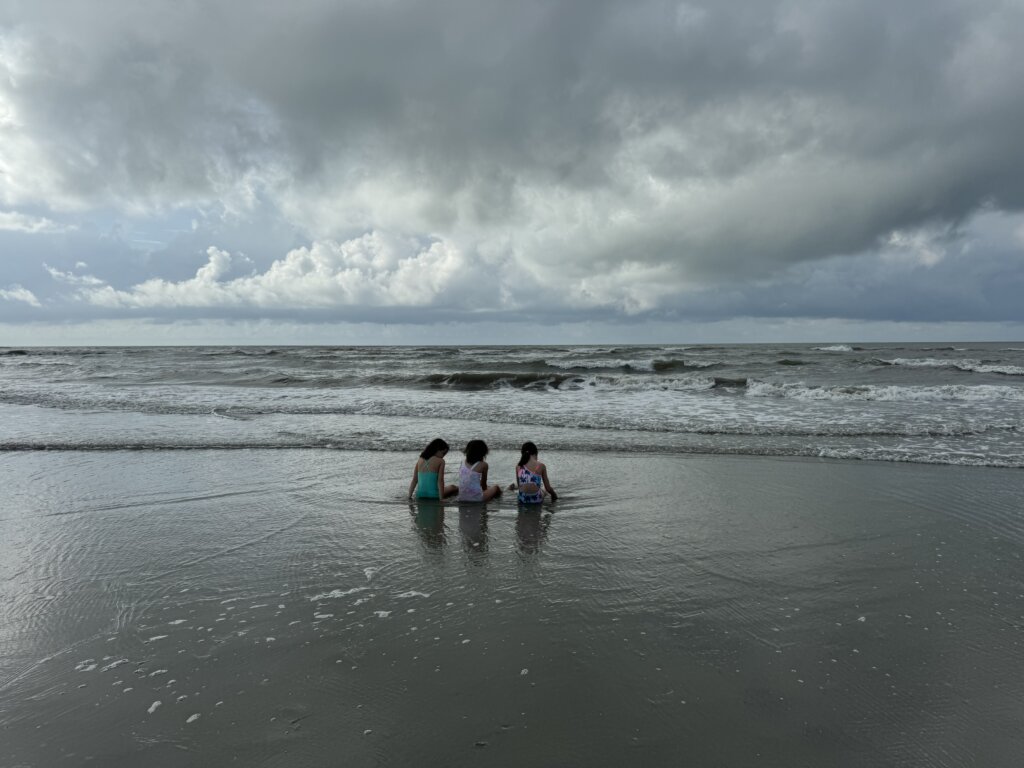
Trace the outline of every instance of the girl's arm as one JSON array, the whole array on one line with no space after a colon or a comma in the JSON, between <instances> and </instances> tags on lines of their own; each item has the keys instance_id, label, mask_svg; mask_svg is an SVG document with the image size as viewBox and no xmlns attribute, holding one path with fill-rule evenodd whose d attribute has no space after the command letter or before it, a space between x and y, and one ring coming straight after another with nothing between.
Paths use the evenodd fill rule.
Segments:
<instances>
[{"instance_id":1,"label":"girl's arm","mask_svg":"<svg viewBox=\"0 0 1024 768\"><path fill-rule=\"evenodd\" d=\"M444 473L445 463L443 459L441 459L437 469L438 485L438 499L444 499L445 495L445 490Z\"/></svg>"},{"instance_id":2,"label":"girl's arm","mask_svg":"<svg viewBox=\"0 0 1024 768\"><path fill-rule=\"evenodd\" d=\"M487 490L487 478L488 464L482 461L480 464L480 472L481 478L480 483L483 490Z\"/></svg>"},{"instance_id":3,"label":"girl's arm","mask_svg":"<svg viewBox=\"0 0 1024 768\"><path fill-rule=\"evenodd\" d=\"M553 501L557 499L557 494L551 485L547 474L546 465L542 464L540 466L540 472L543 482L544 488L550 496Z\"/></svg>"},{"instance_id":4,"label":"girl's arm","mask_svg":"<svg viewBox=\"0 0 1024 768\"><path fill-rule=\"evenodd\" d=\"M412 480L409 487L408 494L410 498L413 496L418 480L418 460L414 467L412 478Z\"/></svg>"}]
</instances>

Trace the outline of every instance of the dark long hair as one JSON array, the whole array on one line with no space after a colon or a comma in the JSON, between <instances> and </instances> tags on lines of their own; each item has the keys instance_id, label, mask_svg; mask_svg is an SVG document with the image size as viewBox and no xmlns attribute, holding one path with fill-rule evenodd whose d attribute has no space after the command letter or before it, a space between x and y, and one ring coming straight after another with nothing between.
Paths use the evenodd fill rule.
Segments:
<instances>
[{"instance_id":1,"label":"dark long hair","mask_svg":"<svg viewBox=\"0 0 1024 768\"><path fill-rule=\"evenodd\" d=\"M448 451L449 449L447 442L440 438L436 438L429 443L419 456L425 460L428 460L440 451Z\"/></svg>"},{"instance_id":2,"label":"dark long hair","mask_svg":"<svg viewBox=\"0 0 1024 768\"><path fill-rule=\"evenodd\" d=\"M518 466L522 467L528 462L530 457L538 454L538 448L533 442L527 441L521 446L521 457L518 463Z\"/></svg>"},{"instance_id":3,"label":"dark long hair","mask_svg":"<svg viewBox=\"0 0 1024 768\"><path fill-rule=\"evenodd\" d=\"M466 463L472 465L479 461L483 460L489 451L487 444L482 440L472 440L467 443L464 453L466 457Z\"/></svg>"}]
</instances>

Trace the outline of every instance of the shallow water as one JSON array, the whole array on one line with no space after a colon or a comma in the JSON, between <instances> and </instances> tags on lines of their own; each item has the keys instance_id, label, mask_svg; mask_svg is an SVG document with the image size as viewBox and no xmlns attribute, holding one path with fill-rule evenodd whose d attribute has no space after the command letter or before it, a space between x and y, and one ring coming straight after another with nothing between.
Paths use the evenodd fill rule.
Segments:
<instances>
[{"instance_id":1,"label":"shallow water","mask_svg":"<svg viewBox=\"0 0 1024 768\"><path fill-rule=\"evenodd\" d=\"M539 511L520 511L509 497L485 506L410 504L401 497L411 457L382 451L201 451L0 453L0 607L0 765L222 765L618 765L622 764L1012 766L1024 751L1024 670L1020 665L1024 604L1022 563L1024 476L1013 470L794 459L545 452L561 500ZM491 473L511 476L512 454L494 452Z\"/></svg>"}]
</instances>

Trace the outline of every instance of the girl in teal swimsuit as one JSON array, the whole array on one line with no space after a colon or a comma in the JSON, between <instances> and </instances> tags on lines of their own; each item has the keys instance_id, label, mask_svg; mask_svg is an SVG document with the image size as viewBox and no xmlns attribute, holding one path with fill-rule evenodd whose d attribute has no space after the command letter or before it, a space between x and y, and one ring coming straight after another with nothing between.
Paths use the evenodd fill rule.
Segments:
<instances>
[{"instance_id":1,"label":"girl in teal swimsuit","mask_svg":"<svg viewBox=\"0 0 1024 768\"><path fill-rule=\"evenodd\" d=\"M410 498L414 496L421 499L439 499L448 497L458 493L458 485L444 485L444 458L450 448L444 440L437 438L428 444L417 460L408 492Z\"/></svg>"},{"instance_id":2,"label":"girl in teal swimsuit","mask_svg":"<svg viewBox=\"0 0 1024 768\"><path fill-rule=\"evenodd\" d=\"M538 451L537 446L531 442L527 442L522 445L521 452L521 457L516 469L516 485L518 492L518 501L522 504L539 504L544 500L545 491L552 501L557 500L557 494L552 487L547 476L546 466L537 459Z\"/></svg>"}]
</instances>

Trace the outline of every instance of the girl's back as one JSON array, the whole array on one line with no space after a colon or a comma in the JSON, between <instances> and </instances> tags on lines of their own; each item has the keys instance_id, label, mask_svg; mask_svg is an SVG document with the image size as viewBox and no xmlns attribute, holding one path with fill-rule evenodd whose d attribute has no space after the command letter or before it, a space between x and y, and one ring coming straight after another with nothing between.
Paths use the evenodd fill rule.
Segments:
<instances>
[{"instance_id":1,"label":"girl's back","mask_svg":"<svg viewBox=\"0 0 1024 768\"><path fill-rule=\"evenodd\" d=\"M461 501L483 501L482 477L480 472L476 471L481 462L476 462L471 466L463 462L460 467L459 480L459 492L458 499Z\"/></svg>"},{"instance_id":2,"label":"girl's back","mask_svg":"<svg viewBox=\"0 0 1024 768\"><path fill-rule=\"evenodd\" d=\"M417 472L418 476L417 489L417 498L439 498L438 485L438 471L444 460L436 456L432 456L431 458L427 459L420 458L417 464Z\"/></svg>"}]
</instances>

